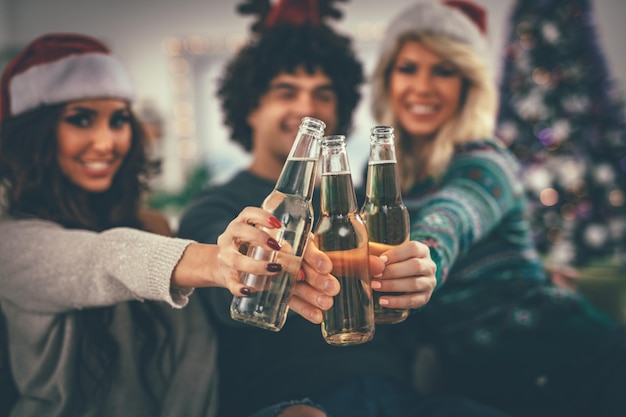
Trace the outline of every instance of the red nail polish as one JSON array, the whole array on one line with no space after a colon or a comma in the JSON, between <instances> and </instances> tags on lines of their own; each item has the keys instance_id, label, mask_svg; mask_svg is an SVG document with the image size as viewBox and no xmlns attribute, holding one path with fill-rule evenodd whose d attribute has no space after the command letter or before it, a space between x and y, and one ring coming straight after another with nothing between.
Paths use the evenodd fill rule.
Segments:
<instances>
[{"instance_id":1,"label":"red nail polish","mask_svg":"<svg viewBox=\"0 0 626 417\"><path fill-rule=\"evenodd\" d=\"M271 248L277 251L281 250L281 246L278 241L275 240L275 239L271 237L267 239L267 245Z\"/></svg>"},{"instance_id":2,"label":"red nail polish","mask_svg":"<svg viewBox=\"0 0 626 417\"><path fill-rule=\"evenodd\" d=\"M268 263L266 269L270 272L278 272L282 271L282 265L277 263Z\"/></svg>"},{"instance_id":3,"label":"red nail polish","mask_svg":"<svg viewBox=\"0 0 626 417\"><path fill-rule=\"evenodd\" d=\"M281 227L282 225L280 221L276 217L272 216L269 218L269 222L272 227L277 228Z\"/></svg>"},{"instance_id":4,"label":"red nail polish","mask_svg":"<svg viewBox=\"0 0 626 417\"><path fill-rule=\"evenodd\" d=\"M303 270L301 268L298 272L297 277L297 281L304 281L305 278L305 274Z\"/></svg>"}]
</instances>

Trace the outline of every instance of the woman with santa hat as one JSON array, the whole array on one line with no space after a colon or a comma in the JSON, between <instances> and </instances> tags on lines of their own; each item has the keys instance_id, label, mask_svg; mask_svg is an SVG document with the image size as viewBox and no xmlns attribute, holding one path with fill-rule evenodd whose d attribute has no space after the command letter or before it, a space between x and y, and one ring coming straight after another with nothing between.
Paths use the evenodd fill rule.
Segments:
<instances>
[{"instance_id":1,"label":"woman with santa hat","mask_svg":"<svg viewBox=\"0 0 626 417\"><path fill-rule=\"evenodd\" d=\"M525 197L517 163L509 151L493 137L499 98L490 65L485 9L467 0L420 1L400 12L390 23L384 35L373 79L372 110L377 123L394 126L399 171L404 201L411 214L411 239L426 243L437 266L437 287L429 303L411 317L424 344L434 346L442 372L444 392L463 394L519 416L618 416L626 411L626 330L611 318L591 307L580 294L550 282L532 240ZM410 283L383 281L381 290L402 292ZM401 295L395 300L390 296L389 307L401 307ZM433 386L427 380L421 387L432 390Z\"/></svg>"}]
</instances>

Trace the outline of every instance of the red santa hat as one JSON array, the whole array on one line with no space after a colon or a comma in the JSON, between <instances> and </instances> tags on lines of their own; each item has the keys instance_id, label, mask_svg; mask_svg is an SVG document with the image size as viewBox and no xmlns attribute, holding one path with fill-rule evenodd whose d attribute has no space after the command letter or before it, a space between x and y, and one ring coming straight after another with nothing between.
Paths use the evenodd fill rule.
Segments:
<instances>
[{"instance_id":1,"label":"red santa hat","mask_svg":"<svg viewBox=\"0 0 626 417\"><path fill-rule=\"evenodd\" d=\"M134 97L134 91L130 75L122 64L112 55L110 50L98 40L81 34L61 33L53 33L44 35L34 40L7 65L0 81L0 119L18 115L42 106L93 98L116 98L132 101Z\"/></svg>"},{"instance_id":2,"label":"red santa hat","mask_svg":"<svg viewBox=\"0 0 626 417\"><path fill-rule=\"evenodd\" d=\"M398 37L408 33L428 33L445 35L462 42L469 44L477 54L487 59L488 51L486 35L487 30L486 23L486 12L484 8L472 2L465 0L429 0L419 2L402 11L388 26L381 44L381 50L383 54L389 51L394 45Z\"/></svg>"},{"instance_id":3,"label":"red santa hat","mask_svg":"<svg viewBox=\"0 0 626 417\"><path fill-rule=\"evenodd\" d=\"M272 8L265 22L265 27L273 27L285 23L297 26L302 26L308 24L312 26L320 26L319 7L318 0L279 0Z\"/></svg>"}]
</instances>

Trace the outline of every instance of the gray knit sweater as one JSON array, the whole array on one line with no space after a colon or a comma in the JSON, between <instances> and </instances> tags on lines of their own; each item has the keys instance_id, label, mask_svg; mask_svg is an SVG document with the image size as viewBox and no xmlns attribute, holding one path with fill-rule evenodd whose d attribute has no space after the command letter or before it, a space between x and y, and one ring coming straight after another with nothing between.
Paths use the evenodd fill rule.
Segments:
<instances>
[{"instance_id":1,"label":"gray knit sweater","mask_svg":"<svg viewBox=\"0 0 626 417\"><path fill-rule=\"evenodd\" d=\"M82 230L68 230L53 222L32 219L18 220L4 217L0 221L0 307L7 321L11 365L14 378L21 396L11 416L181 416L214 416L216 407L215 346L214 334L198 302L188 300L193 290L169 287L171 274L190 240L168 238L129 228L117 228L98 233ZM114 305L111 332L119 347L120 366L114 371L112 388L99 408L85 402L77 384L78 354L78 337L76 327L76 311L81 309ZM159 307L170 329L169 349L158 369L147 375L151 381L163 380L153 377L158 373L165 375L166 382L155 386L157 401L145 393L138 377L139 358L136 323L130 313L130 300L159 300Z\"/></svg>"}]
</instances>

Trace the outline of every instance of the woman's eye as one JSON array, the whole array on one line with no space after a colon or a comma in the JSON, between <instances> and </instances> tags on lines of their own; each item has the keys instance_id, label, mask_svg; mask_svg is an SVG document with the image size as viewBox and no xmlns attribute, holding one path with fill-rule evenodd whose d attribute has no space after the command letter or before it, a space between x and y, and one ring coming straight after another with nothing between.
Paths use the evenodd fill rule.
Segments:
<instances>
[{"instance_id":1,"label":"woman's eye","mask_svg":"<svg viewBox=\"0 0 626 417\"><path fill-rule=\"evenodd\" d=\"M456 76L458 72L455 68L451 67L443 66L438 66L436 67L435 67L433 72L437 75L443 77L449 77Z\"/></svg>"},{"instance_id":2,"label":"woman's eye","mask_svg":"<svg viewBox=\"0 0 626 417\"><path fill-rule=\"evenodd\" d=\"M76 114L66 117L65 120L66 122L79 127L86 127L90 126L91 122L91 117L87 116L89 115L78 113L80 114Z\"/></svg>"},{"instance_id":3,"label":"woman's eye","mask_svg":"<svg viewBox=\"0 0 626 417\"><path fill-rule=\"evenodd\" d=\"M111 118L110 125L113 128L120 128L124 126L125 125L130 123L130 115L125 113L120 113L122 114L116 114Z\"/></svg>"},{"instance_id":4,"label":"woman's eye","mask_svg":"<svg viewBox=\"0 0 626 417\"><path fill-rule=\"evenodd\" d=\"M416 66L411 64L402 64L404 65L400 65L396 66L396 70L401 73L406 74L413 74L416 70Z\"/></svg>"}]
</instances>

